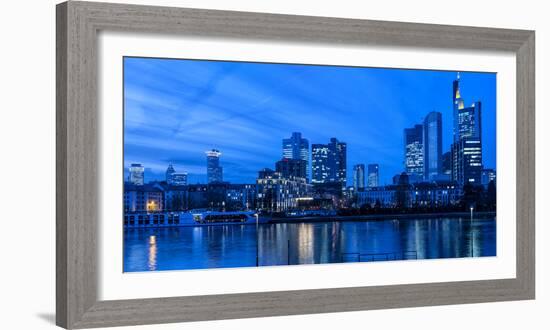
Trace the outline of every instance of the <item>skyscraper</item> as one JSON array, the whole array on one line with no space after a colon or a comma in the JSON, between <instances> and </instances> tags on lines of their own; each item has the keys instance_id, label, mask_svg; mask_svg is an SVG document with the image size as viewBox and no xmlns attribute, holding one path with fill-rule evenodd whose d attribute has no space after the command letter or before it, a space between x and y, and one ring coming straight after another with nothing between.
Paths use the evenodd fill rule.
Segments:
<instances>
[{"instance_id":1,"label":"skyscraper","mask_svg":"<svg viewBox=\"0 0 550 330\"><path fill-rule=\"evenodd\" d=\"M176 172L172 164L169 164L169 165L166 171L166 180L167 184L175 186L178 186L187 185L187 180L188 174L185 172Z\"/></svg>"},{"instance_id":2,"label":"skyscraper","mask_svg":"<svg viewBox=\"0 0 550 330\"><path fill-rule=\"evenodd\" d=\"M343 187L346 187L347 179L347 144L344 142L340 142L335 138L331 138L329 145L328 143L330 153L332 154L332 157L329 157L329 162L331 169L331 176L334 182L341 182L343 185Z\"/></svg>"},{"instance_id":3,"label":"skyscraper","mask_svg":"<svg viewBox=\"0 0 550 330\"><path fill-rule=\"evenodd\" d=\"M369 164L368 167L368 187L375 187L379 186L379 165L377 164Z\"/></svg>"},{"instance_id":4,"label":"skyscraper","mask_svg":"<svg viewBox=\"0 0 550 330\"><path fill-rule=\"evenodd\" d=\"M221 182L223 181L223 169L219 163L219 159L221 155L220 151L216 149L211 149L213 150L206 151L207 161L207 179L208 183Z\"/></svg>"},{"instance_id":5,"label":"skyscraper","mask_svg":"<svg viewBox=\"0 0 550 330\"><path fill-rule=\"evenodd\" d=\"M172 164L169 164L169 165L166 171L165 176L166 182L169 184L171 184L172 176L173 173L175 173L175 170Z\"/></svg>"},{"instance_id":6,"label":"skyscraper","mask_svg":"<svg viewBox=\"0 0 550 330\"><path fill-rule=\"evenodd\" d=\"M144 168L141 164L135 163L133 163L129 168L129 176L128 181L133 184L136 185L144 185Z\"/></svg>"},{"instance_id":7,"label":"skyscraper","mask_svg":"<svg viewBox=\"0 0 550 330\"><path fill-rule=\"evenodd\" d=\"M169 182L167 182L171 185L176 186L182 186L187 185L187 183L188 173L184 172L178 173L180 172L175 172L171 174L171 178Z\"/></svg>"},{"instance_id":8,"label":"skyscraper","mask_svg":"<svg viewBox=\"0 0 550 330\"><path fill-rule=\"evenodd\" d=\"M279 172L283 178L306 178L306 164L305 160L299 159L294 159L284 158L281 160L276 162L276 172Z\"/></svg>"},{"instance_id":9,"label":"skyscraper","mask_svg":"<svg viewBox=\"0 0 550 330\"><path fill-rule=\"evenodd\" d=\"M364 189L365 185L365 165L363 164L355 164L353 168L353 183L354 191L358 191Z\"/></svg>"},{"instance_id":10,"label":"skyscraper","mask_svg":"<svg viewBox=\"0 0 550 330\"><path fill-rule=\"evenodd\" d=\"M453 152L449 151L442 154L441 169L441 174L445 176L446 180L450 180L452 176L452 153ZM452 145L451 148L452 150Z\"/></svg>"},{"instance_id":11,"label":"skyscraper","mask_svg":"<svg viewBox=\"0 0 550 330\"><path fill-rule=\"evenodd\" d=\"M424 144L423 149L424 175L424 180L431 180L437 177L441 174L442 150L442 116L440 112L430 112L425 118L423 128L423 140Z\"/></svg>"},{"instance_id":12,"label":"skyscraper","mask_svg":"<svg viewBox=\"0 0 550 330\"><path fill-rule=\"evenodd\" d=\"M341 183L344 188L347 182L347 144L344 142L340 142L335 138L331 138L329 144L312 144L312 183L323 183L336 182Z\"/></svg>"},{"instance_id":13,"label":"skyscraper","mask_svg":"<svg viewBox=\"0 0 550 330\"><path fill-rule=\"evenodd\" d=\"M493 169L483 169L482 171L482 175L481 182L483 185L487 187L490 182L493 181L496 185L496 171Z\"/></svg>"},{"instance_id":14,"label":"skyscraper","mask_svg":"<svg viewBox=\"0 0 550 330\"><path fill-rule=\"evenodd\" d=\"M323 144L312 144L312 178L311 182L315 184L316 183L323 183L328 182L329 172L329 149L327 145Z\"/></svg>"},{"instance_id":15,"label":"skyscraper","mask_svg":"<svg viewBox=\"0 0 550 330\"><path fill-rule=\"evenodd\" d=\"M411 181L417 181L423 177L424 169L424 157L423 130L423 125L418 124L411 128L404 129L404 162L405 172L408 174Z\"/></svg>"},{"instance_id":16,"label":"skyscraper","mask_svg":"<svg viewBox=\"0 0 550 330\"><path fill-rule=\"evenodd\" d=\"M309 181L309 143L307 139L303 138L300 132L293 132L290 138L284 139L282 141L282 157L284 158L298 160L303 160L304 162L302 166L304 166L304 170L306 174L305 178Z\"/></svg>"},{"instance_id":17,"label":"skyscraper","mask_svg":"<svg viewBox=\"0 0 550 330\"><path fill-rule=\"evenodd\" d=\"M452 171L453 169L452 179L462 184L466 184L468 183L477 185L481 184L482 160L482 151L481 138L463 137L457 142L453 144L453 164Z\"/></svg>"},{"instance_id":18,"label":"skyscraper","mask_svg":"<svg viewBox=\"0 0 550 330\"><path fill-rule=\"evenodd\" d=\"M475 102L470 107L466 107L460 92L460 73L457 74L457 79L453 81L453 141L457 142L464 137L481 137L481 102Z\"/></svg>"},{"instance_id":19,"label":"skyscraper","mask_svg":"<svg viewBox=\"0 0 550 330\"><path fill-rule=\"evenodd\" d=\"M460 93L460 74L457 74L457 79L453 81L453 143L451 153L452 164L451 168L452 172L452 179L462 184L481 184L482 156L481 102L475 102L469 107L465 107L463 98Z\"/></svg>"}]
</instances>

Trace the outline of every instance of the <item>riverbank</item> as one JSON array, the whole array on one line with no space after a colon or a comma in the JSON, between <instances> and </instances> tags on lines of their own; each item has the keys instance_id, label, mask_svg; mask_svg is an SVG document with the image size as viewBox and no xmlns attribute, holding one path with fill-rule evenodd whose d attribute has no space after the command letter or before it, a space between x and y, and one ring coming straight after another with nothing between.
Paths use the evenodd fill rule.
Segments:
<instances>
[{"instance_id":1,"label":"riverbank","mask_svg":"<svg viewBox=\"0 0 550 330\"><path fill-rule=\"evenodd\" d=\"M396 219L397 220L401 220L425 218L440 218L444 217L451 218L464 218L469 219L471 215L470 212L440 212L436 213L419 213L387 214L356 215L352 216L331 216L321 217L317 216L311 217L275 217L267 220L268 223L286 223L309 222L320 222L343 221L379 221ZM482 217L482 218L495 217L497 212L474 212L474 216L476 219Z\"/></svg>"}]
</instances>

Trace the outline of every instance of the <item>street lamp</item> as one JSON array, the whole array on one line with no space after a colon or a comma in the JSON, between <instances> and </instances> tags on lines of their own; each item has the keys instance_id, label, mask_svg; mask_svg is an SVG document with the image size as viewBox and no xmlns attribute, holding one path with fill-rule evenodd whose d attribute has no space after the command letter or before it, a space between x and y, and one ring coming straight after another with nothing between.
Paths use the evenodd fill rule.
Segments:
<instances>
[{"instance_id":1,"label":"street lamp","mask_svg":"<svg viewBox=\"0 0 550 330\"><path fill-rule=\"evenodd\" d=\"M260 214L256 213L254 215L256 219L256 257L256 267L260 266L259 265L259 215Z\"/></svg>"},{"instance_id":2,"label":"street lamp","mask_svg":"<svg viewBox=\"0 0 550 330\"><path fill-rule=\"evenodd\" d=\"M474 247L473 248L474 243L473 236L473 213L474 207L472 204L470 207L470 215L471 215L470 219L470 223L471 239L471 243L470 241L471 247L471 257L473 257Z\"/></svg>"}]
</instances>

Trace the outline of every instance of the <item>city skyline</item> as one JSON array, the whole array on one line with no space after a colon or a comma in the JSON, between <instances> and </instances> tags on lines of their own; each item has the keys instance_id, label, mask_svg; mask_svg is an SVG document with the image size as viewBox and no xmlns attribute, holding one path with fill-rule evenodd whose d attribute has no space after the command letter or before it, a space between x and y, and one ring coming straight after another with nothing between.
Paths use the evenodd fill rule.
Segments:
<instances>
[{"instance_id":1,"label":"city skyline","mask_svg":"<svg viewBox=\"0 0 550 330\"><path fill-rule=\"evenodd\" d=\"M380 165L380 185L391 183L391 177L403 171L403 129L422 123L425 116L434 111L442 113L443 137L443 153L448 152L453 139L453 122L452 83L456 78L456 72L298 65L131 58L125 58L125 170L132 163L144 164L146 181L163 180L168 164L172 164L180 172L188 172L188 183L207 183L204 150L219 149L223 154L219 165L224 168L223 180L239 184L253 182L262 168L274 168L274 163L281 159L281 142L295 132L300 132L310 145L325 143L334 137L347 144L347 185L353 182L353 165L375 163ZM461 73L461 92L467 105L478 101L483 102L483 162L486 168L495 168L495 98L496 75L487 73ZM274 77L287 79L292 88L275 86ZM234 85L251 90L252 96L238 92Z\"/></svg>"}]
</instances>

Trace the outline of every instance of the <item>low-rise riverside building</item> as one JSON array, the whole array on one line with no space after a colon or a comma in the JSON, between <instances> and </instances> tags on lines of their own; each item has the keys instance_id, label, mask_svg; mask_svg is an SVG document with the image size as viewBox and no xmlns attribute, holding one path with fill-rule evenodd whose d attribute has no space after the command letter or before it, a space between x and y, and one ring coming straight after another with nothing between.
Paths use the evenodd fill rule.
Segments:
<instances>
[{"instance_id":1,"label":"low-rise riverside building","mask_svg":"<svg viewBox=\"0 0 550 330\"><path fill-rule=\"evenodd\" d=\"M403 207L407 208L414 207L438 207L453 206L459 204L462 197L463 193L462 188L454 182L422 182L420 183L395 185L391 185L378 187L369 187L362 191L356 192L358 206L368 205L372 207L379 206L377 207L388 208Z\"/></svg>"},{"instance_id":2,"label":"low-rise riverside building","mask_svg":"<svg viewBox=\"0 0 550 330\"><path fill-rule=\"evenodd\" d=\"M464 191L454 182L429 183L425 182L423 183L418 183L413 185L414 193L412 194L411 201L413 206L428 207L441 207L457 205L460 201Z\"/></svg>"},{"instance_id":3,"label":"low-rise riverside building","mask_svg":"<svg viewBox=\"0 0 550 330\"><path fill-rule=\"evenodd\" d=\"M283 212L297 207L300 198L309 197L310 186L307 182L305 178L297 177L284 177L278 172L266 168L259 172L258 178L256 182L257 202L257 208L264 211L271 212Z\"/></svg>"},{"instance_id":4,"label":"low-rise riverside building","mask_svg":"<svg viewBox=\"0 0 550 330\"><path fill-rule=\"evenodd\" d=\"M225 195L226 205L227 209L234 210L248 210L256 208L256 184L232 184L228 186Z\"/></svg>"},{"instance_id":5,"label":"low-rise riverside building","mask_svg":"<svg viewBox=\"0 0 550 330\"><path fill-rule=\"evenodd\" d=\"M357 200L356 204L359 206L368 205L372 207L378 206L384 208L391 208L396 207L397 195L397 190L395 185L390 186L368 187L361 191L356 192Z\"/></svg>"},{"instance_id":6,"label":"low-rise riverside building","mask_svg":"<svg viewBox=\"0 0 550 330\"><path fill-rule=\"evenodd\" d=\"M171 211L183 211L193 209L210 209L230 211L254 209L256 204L256 189L255 184L234 184L223 182L217 182L209 184L194 184L182 186L162 184L162 188L165 196L165 209Z\"/></svg>"},{"instance_id":7,"label":"low-rise riverside building","mask_svg":"<svg viewBox=\"0 0 550 330\"><path fill-rule=\"evenodd\" d=\"M164 207L164 190L157 184L150 183L141 185L142 184L134 184L127 181L124 186L124 208L125 212L147 212L162 211Z\"/></svg>"},{"instance_id":8,"label":"low-rise riverside building","mask_svg":"<svg viewBox=\"0 0 550 330\"><path fill-rule=\"evenodd\" d=\"M189 187L186 185L163 185L164 196L165 206L165 210L174 211L183 211L189 209L189 201L188 203L189 195Z\"/></svg>"}]
</instances>

